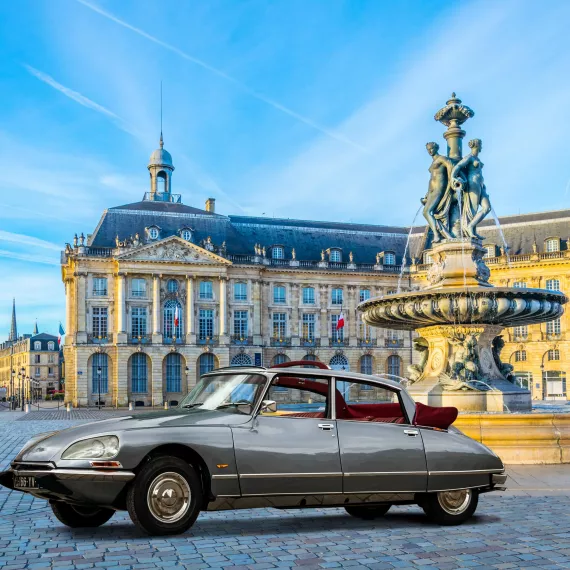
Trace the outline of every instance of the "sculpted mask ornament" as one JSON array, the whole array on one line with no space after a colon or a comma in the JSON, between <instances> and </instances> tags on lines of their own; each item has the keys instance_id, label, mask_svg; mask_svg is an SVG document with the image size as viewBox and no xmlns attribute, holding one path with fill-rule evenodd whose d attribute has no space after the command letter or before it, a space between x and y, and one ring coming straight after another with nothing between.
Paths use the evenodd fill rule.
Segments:
<instances>
[{"instance_id":1,"label":"sculpted mask ornament","mask_svg":"<svg viewBox=\"0 0 570 570\"><path fill-rule=\"evenodd\" d=\"M429 354L429 345L427 340L421 337L413 339L414 349L421 354L420 362L416 365L411 365L407 367L408 377L411 383L418 381L422 375L425 367L428 360Z\"/></svg>"}]
</instances>

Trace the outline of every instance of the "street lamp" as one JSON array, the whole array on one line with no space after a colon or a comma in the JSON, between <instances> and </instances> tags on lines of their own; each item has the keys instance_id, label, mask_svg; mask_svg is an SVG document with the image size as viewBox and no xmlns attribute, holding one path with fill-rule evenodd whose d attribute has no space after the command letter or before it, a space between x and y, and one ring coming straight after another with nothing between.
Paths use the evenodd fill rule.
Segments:
<instances>
[{"instance_id":1,"label":"street lamp","mask_svg":"<svg viewBox=\"0 0 570 570\"><path fill-rule=\"evenodd\" d=\"M11 375L11 386L10 391L11 409L14 410L15 408L14 388L15 380L14 380L16 373L15 369L13 369Z\"/></svg>"},{"instance_id":2,"label":"street lamp","mask_svg":"<svg viewBox=\"0 0 570 570\"><path fill-rule=\"evenodd\" d=\"M24 393L25 385L24 381L25 375L25 369L23 366L20 370L20 391L21 407L21 411L24 411Z\"/></svg>"},{"instance_id":3,"label":"street lamp","mask_svg":"<svg viewBox=\"0 0 570 570\"><path fill-rule=\"evenodd\" d=\"M101 378L102 370L101 366L97 366L98 384L98 408L100 411L101 407Z\"/></svg>"}]
</instances>

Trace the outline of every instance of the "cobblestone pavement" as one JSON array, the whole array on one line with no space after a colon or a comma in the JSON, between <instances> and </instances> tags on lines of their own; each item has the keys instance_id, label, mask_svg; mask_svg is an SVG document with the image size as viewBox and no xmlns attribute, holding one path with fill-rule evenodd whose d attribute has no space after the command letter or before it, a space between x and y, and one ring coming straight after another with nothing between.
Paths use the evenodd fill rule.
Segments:
<instances>
[{"instance_id":1,"label":"cobblestone pavement","mask_svg":"<svg viewBox=\"0 0 570 570\"><path fill-rule=\"evenodd\" d=\"M553 496L526 496L495 493L481 497L477 516L463 526L442 528L429 523L418 507L396 507L382 520L372 522L353 519L340 509L325 509L280 511L269 509L202 514L193 528L181 537L150 538L136 530L125 513L117 513L109 523L97 529L69 529L54 519L46 502L18 492L10 492L2 487L0 491L0 570L102 568L109 570L164 568L263 570L270 568L329 568L346 567L378 569L402 568L445 569L468 568L570 568L570 492ZM85 423L79 420L55 421L1 422L0 469L4 469L26 440L34 434ZM519 468L516 475L521 482L525 476Z\"/></svg>"}]
</instances>

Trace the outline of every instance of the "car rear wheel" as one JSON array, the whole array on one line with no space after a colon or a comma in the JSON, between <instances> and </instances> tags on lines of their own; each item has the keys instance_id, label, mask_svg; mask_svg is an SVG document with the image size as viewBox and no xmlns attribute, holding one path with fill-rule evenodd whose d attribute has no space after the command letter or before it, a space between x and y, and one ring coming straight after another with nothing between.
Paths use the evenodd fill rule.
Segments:
<instances>
[{"instance_id":1,"label":"car rear wheel","mask_svg":"<svg viewBox=\"0 0 570 570\"><path fill-rule=\"evenodd\" d=\"M91 528L100 526L106 523L114 515L115 511L111 509L79 505L74 505L60 501L50 501L50 505L56 518L65 525L72 528Z\"/></svg>"},{"instance_id":2,"label":"car rear wheel","mask_svg":"<svg viewBox=\"0 0 570 570\"><path fill-rule=\"evenodd\" d=\"M199 477L194 468L183 460L175 457L158 457L147 463L141 470L127 491L127 509L132 521L145 532L151 535L160 535L179 534L185 532L195 521L199 513L202 502L202 490Z\"/></svg>"},{"instance_id":3,"label":"car rear wheel","mask_svg":"<svg viewBox=\"0 0 570 570\"><path fill-rule=\"evenodd\" d=\"M382 517L388 512L392 505L388 503L387 504L370 506L363 505L353 506L344 506L347 513L354 517L366 520L371 520Z\"/></svg>"},{"instance_id":4,"label":"car rear wheel","mask_svg":"<svg viewBox=\"0 0 570 570\"><path fill-rule=\"evenodd\" d=\"M478 501L478 492L474 489L462 489L464 490L448 491L433 493L429 493L423 496L420 505L428 517L434 522L441 525L457 525L461 524L470 518L474 513L477 507Z\"/></svg>"}]
</instances>

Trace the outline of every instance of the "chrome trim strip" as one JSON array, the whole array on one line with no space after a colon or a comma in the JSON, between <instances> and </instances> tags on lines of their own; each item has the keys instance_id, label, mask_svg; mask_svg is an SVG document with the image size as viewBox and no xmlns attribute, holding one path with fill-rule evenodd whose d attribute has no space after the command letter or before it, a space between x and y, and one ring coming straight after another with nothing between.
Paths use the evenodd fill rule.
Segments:
<instances>
[{"instance_id":1,"label":"chrome trim strip","mask_svg":"<svg viewBox=\"0 0 570 570\"><path fill-rule=\"evenodd\" d=\"M461 470L455 471L429 471L427 475L457 475L480 474L493 474L498 473L496 474L504 473L504 469L488 469L484 470L471 470L459 471Z\"/></svg>"},{"instance_id":2,"label":"chrome trim strip","mask_svg":"<svg viewBox=\"0 0 570 570\"><path fill-rule=\"evenodd\" d=\"M213 476L212 474L212 479L237 479L239 475L235 474L214 474Z\"/></svg>"},{"instance_id":3,"label":"chrome trim strip","mask_svg":"<svg viewBox=\"0 0 570 570\"><path fill-rule=\"evenodd\" d=\"M242 497L264 497L285 496L297 496L302 498L304 497L317 495L319 496L324 494L321 492L310 492L305 494L293 493L275 493L267 494L269 493L255 494L243 494ZM343 492L327 492L326 495L343 495Z\"/></svg>"},{"instance_id":4,"label":"chrome trim strip","mask_svg":"<svg viewBox=\"0 0 570 570\"><path fill-rule=\"evenodd\" d=\"M427 471L395 471L393 472L362 472L344 473L344 477L363 476L382 476L387 475L385 476L396 475L427 475Z\"/></svg>"},{"instance_id":5,"label":"chrome trim strip","mask_svg":"<svg viewBox=\"0 0 570 570\"><path fill-rule=\"evenodd\" d=\"M327 473L262 473L240 474L239 477L241 479L248 479L271 478L287 478L291 477L300 478L325 477L338 477L343 476L341 472L335 473L337 472Z\"/></svg>"},{"instance_id":6,"label":"chrome trim strip","mask_svg":"<svg viewBox=\"0 0 570 570\"><path fill-rule=\"evenodd\" d=\"M59 480L103 481L121 481L126 482L134 479L135 473L128 471L113 471L78 469L56 469L58 468L47 471L21 470L13 472L20 476L33 476L38 478L44 476L50 475Z\"/></svg>"},{"instance_id":7,"label":"chrome trim strip","mask_svg":"<svg viewBox=\"0 0 570 570\"><path fill-rule=\"evenodd\" d=\"M483 488L487 488L490 486L486 485L473 485L471 486L465 486L457 488L452 488L436 489L434 490L430 489L426 492L430 493L435 492L440 492L457 491L467 489Z\"/></svg>"}]
</instances>

